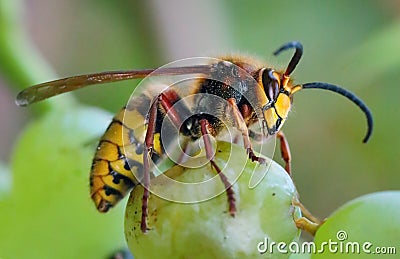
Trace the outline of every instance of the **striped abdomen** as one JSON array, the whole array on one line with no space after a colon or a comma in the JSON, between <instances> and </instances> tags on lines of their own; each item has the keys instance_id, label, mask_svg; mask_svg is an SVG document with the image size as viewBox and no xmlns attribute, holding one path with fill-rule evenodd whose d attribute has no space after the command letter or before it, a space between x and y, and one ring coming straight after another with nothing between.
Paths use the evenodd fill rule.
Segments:
<instances>
[{"instance_id":1,"label":"striped abdomen","mask_svg":"<svg viewBox=\"0 0 400 259\"><path fill-rule=\"evenodd\" d=\"M106 131L100 140L92 165L90 176L90 187L91 197L100 212L107 212L109 208L113 207L139 183L138 179L143 173L143 154L144 146L143 146L146 130L145 121L145 117L141 112L134 108L130 109L125 106L120 112L116 114ZM158 144L155 148L156 155L161 149Z\"/></svg>"}]
</instances>

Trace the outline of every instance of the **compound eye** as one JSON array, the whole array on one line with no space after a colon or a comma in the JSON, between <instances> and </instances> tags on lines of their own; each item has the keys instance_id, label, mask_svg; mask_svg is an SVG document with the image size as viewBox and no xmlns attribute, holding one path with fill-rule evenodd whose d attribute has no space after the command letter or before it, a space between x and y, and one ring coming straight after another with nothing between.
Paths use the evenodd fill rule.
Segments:
<instances>
[{"instance_id":1,"label":"compound eye","mask_svg":"<svg viewBox=\"0 0 400 259\"><path fill-rule=\"evenodd\" d=\"M262 78L262 82L264 87L264 90L266 94L269 101L275 101L279 94L279 80L276 76L275 70L267 69L263 72Z\"/></svg>"}]
</instances>

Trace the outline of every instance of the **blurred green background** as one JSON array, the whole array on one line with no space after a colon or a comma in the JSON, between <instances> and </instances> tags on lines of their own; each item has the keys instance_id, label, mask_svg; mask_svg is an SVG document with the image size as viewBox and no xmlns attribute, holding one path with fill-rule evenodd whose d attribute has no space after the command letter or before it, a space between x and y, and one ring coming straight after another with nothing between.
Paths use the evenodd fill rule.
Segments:
<instances>
[{"instance_id":1,"label":"blurred green background","mask_svg":"<svg viewBox=\"0 0 400 259\"><path fill-rule=\"evenodd\" d=\"M400 91L400 1L392 0L376 1L372 0L288 1L211 1L169 1L153 0L149 1L61 0L0 0L1 15L0 20L0 130L1 186L11 178L6 167L13 159L13 147L26 124L40 114L40 104L32 108L19 108L13 102L18 91L30 85L62 77L99 71L157 67L171 61L185 57L219 55L229 53L240 53L259 56L273 66L284 68L292 54L288 52L276 58L271 53L286 41L299 40L304 46L304 55L293 75L297 83L319 81L337 84L357 94L373 111L375 126L371 141L365 145L361 142L366 130L365 118L358 108L344 98L326 91L310 90L297 93L294 99L294 108L283 129L290 143L293 159L292 169L295 181L303 203L318 217L324 218L348 200L367 193L383 190L399 189L400 181L399 149L400 141L400 115L398 111ZM115 114L126 102L138 81L132 81L108 85L90 87L74 93L82 103L103 108ZM87 178L88 172L82 171L82 175ZM57 101L62 102L64 97L58 97ZM87 162L89 168L91 161L90 157ZM278 155L275 160L281 161Z\"/></svg>"}]
</instances>

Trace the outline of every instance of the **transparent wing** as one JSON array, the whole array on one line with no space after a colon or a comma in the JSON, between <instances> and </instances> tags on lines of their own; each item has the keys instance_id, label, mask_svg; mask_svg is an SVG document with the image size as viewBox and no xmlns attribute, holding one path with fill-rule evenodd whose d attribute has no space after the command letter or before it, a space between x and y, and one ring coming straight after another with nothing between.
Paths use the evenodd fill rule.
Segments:
<instances>
[{"instance_id":1,"label":"transparent wing","mask_svg":"<svg viewBox=\"0 0 400 259\"><path fill-rule=\"evenodd\" d=\"M16 104L20 106L25 106L60 94L72 91L91 85L109 83L118 81L142 78L149 76L177 75L190 74L206 74L210 72L211 66L209 65L196 65L198 66L176 67L172 67L156 69L135 70L123 71L111 71L91 74L68 77L32 86L22 91L17 95Z\"/></svg>"}]
</instances>

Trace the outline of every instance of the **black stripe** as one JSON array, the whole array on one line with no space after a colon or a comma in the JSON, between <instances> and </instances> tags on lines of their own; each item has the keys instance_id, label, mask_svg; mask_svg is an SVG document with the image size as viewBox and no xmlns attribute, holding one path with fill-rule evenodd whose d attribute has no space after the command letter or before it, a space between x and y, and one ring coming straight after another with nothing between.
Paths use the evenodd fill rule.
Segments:
<instances>
[{"instance_id":1,"label":"black stripe","mask_svg":"<svg viewBox=\"0 0 400 259\"><path fill-rule=\"evenodd\" d=\"M144 144L140 143L137 143L136 146L135 153L139 155L143 154L144 148Z\"/></svg>"},{"instance_id":2,"label":"black stripe","mask_svg":"<svg viewBox=\"0 0 400 259\"><path fill-rule=\"evenodd\" d=\"M127 127L126 128L128 129L128 133L129 139L130 144L137 144L138 142L134 135L134 130Z\"/></svg>"},{"instance_id":3,"label":"black stripe","mask_svg":"<svg viewBox=\"0 0 400 259\"><path fill-rule=\"evenodd\" d=\"M137 172L142 172L143 170L143 164L141 162L131 159L125 157L125 161L124 168L129 171L131 170L131 168L137 167Z\"/></svg>"},{"instance_id":4,"label":"black stripe","mask_svg":"<svg viewBox=\"0 0 400 259\"><path fill-rule=\"evenodd\" d=\"M120 184L121 180L125 182L123 183L130 189L134 188L135 187L135 183L128 177L124 175L119 173L119 172L112 170L109 172L111 173L109 174L113 176L113 183L116 184Z\"/></svg>"},{"instance_id":5,"label":"black stripe","mask_svg":"<svg viewBox=\"0 0 400 259\"><path fill-rule=\"evenodd\" d=\"M117 119L113 118L112 123L111 121L110 125L114 123L116 123L122 126L125 126L122 121L121 121Z\"/></svg>"},{"instance_id":6,"label":"black stripe","mask_svg":"<svg viewBox=\"0 0 400 259\"><path fill-rule=\"evenodd\" d=\"M134 188L136 185L130 178L124 175L113 169L109 161L108 163L108 169L111 176L113 176L113 183L116 184L120 184L120 181L123 180L125 184L130 189ZM126 170L130 171L129 169ZM124 155L123 158L125 158ZM124 167L125 169L125 164Z\"/></svg>"},{"instance_id":7,"label":"black stripe","mask_svg":"<svg viewBox=\"0 0 400 259\"><path fill-rule=\"evenodd\" d=\"M123 196L120 191L111 187L107 185L104 185L103 188L105 192L105 193L107 196L114 195L118 197L118 199L122 199L123 197Z\"/></svg>"}]
</instances>

